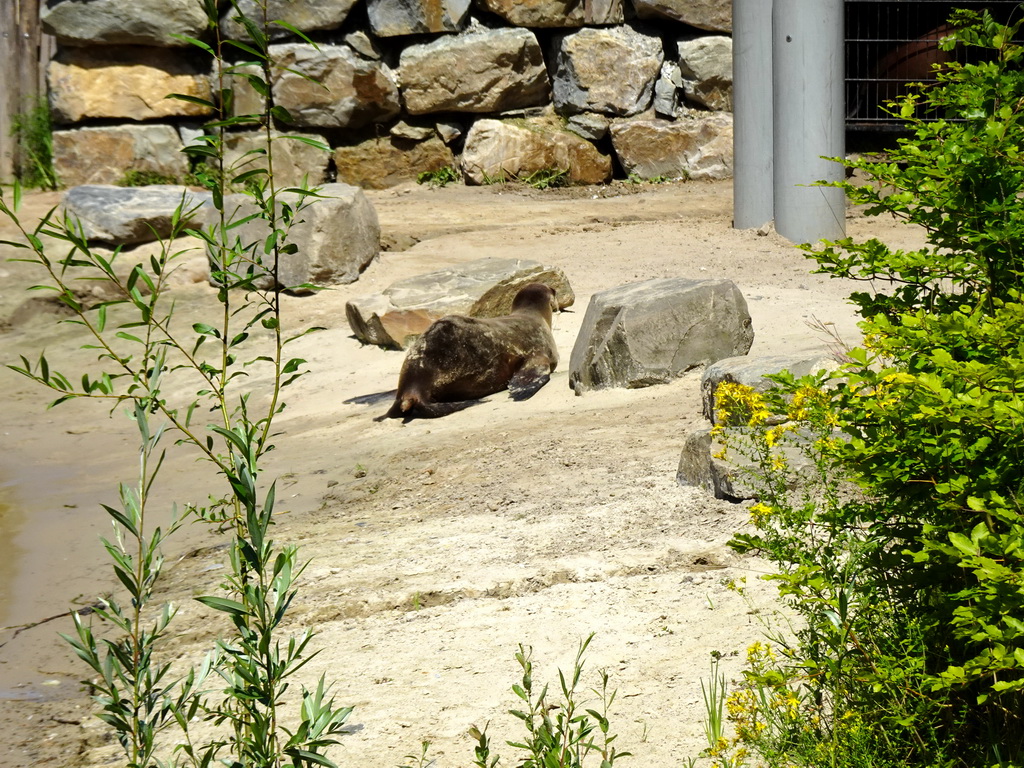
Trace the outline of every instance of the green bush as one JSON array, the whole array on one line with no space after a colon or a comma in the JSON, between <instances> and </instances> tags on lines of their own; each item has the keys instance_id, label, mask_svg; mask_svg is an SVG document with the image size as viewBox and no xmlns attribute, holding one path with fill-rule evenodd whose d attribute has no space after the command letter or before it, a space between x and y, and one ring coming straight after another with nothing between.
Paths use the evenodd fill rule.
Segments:
<instances>
[{"instance_id":1,"label":"green bush","mask_svg":"<svg viewBox=\"0 0 1024 768\"><path fill-rule=\"evenodd\" d=\"M1024 226L1024 99L1023 47L1014 42L1020 26L1003 27L986 14L958 12L953 19L958 31L942 44L962 46L977 55L937 73L939 82L894 106L911 131L887 157L868 157L848 163L872 179L868 185L839 182L853 202L923 227L929 246L909 252L847 239L805 249L823 272L885 287L851 296L861 311L865 343L839 373L797 380L781 375L778 390L765 396L743 389L722 392L722 406L747 417L743 431L722 429L726 444L752 454L760 464L760 501L751 508L754 532L734 537L737 550L761 552L776 564L778 590L797 616L790 631L772 634L771 654L755 653L730 708L740 749L754 748L770 765L1022 765L1024 760L1024 522L1020 505L1024 472L1024 303L1022 289ZM780 445L788 442L810 454L816 471L796 489ZM922 122L915 114L940 114L934 122Z\"/></svg>"},{"instance_id":2,"label":"green bush","mask_svg":"<svg viewBox=\"0 0 1024 768\"><path fill-rule=\"evenodd\" d=\"M512 686L513 693L522 701L521 708L508 711L524 725L526 734L522 741L509 741L508 745L516 749L521 757L516 761L520 768L585 768L596 763L599 768L612 768L617 760L631 756L630 752L620 752L614 744L618 736L611 732L609 716L617 692L609 689L610 677L606 670L599 670L600 687L590 690L600 703L599 708L586 708L580 685L585 663L585 653L594 636L592 634L580 642L571 674L567 676L562 670L558 671L560 696L550 700L548 684L536 691L531 648L520 645L515 657L522 670L521 683ZM478 768L496 768L501 758L492 752L486 726L482 729L473 726L468 733L476 743L474 765Z\"/></svg>"}]
</instances>

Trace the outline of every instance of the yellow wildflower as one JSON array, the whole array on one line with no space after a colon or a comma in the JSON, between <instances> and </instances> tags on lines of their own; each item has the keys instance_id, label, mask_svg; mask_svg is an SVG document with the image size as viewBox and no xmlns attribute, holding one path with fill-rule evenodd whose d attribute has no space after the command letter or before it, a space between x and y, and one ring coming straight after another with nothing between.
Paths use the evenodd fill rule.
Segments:
<instances>
[{"instance_id":1,"label":"yellow wildflower","mask_svg":"<svg viewBox=\"0 0 1024 768\"><path fill-rule=\"evenodd\" d=\"M761 502L757 502L750 509L751 520L755 525L759 526L765 522L771 515L774 511L772 507Z\"/></svg>"}]
</instances>

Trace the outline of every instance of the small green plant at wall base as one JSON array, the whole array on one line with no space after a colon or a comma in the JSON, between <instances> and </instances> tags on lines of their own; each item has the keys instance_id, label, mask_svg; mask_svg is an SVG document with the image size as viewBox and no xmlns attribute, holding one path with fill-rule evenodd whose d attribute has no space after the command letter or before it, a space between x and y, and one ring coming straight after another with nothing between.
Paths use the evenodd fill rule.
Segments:
<instances>
[{"instance_id":1,"label":"small green plant at wall base","mask_svg":"<svg viewBox=\"0 0 1024 768\"><path fill-rule=\"evenodd\" d=\"M504 169L500 169L497 173L493 175L489 174L485 171L481 171L482 181L483 185L487 186L494 185L503 185L509 182Z\"/></svg>"},{"instance_id":2,"label":"small green plant at wall base","mask_svg":"<svg viewBox=\"0 0 1024 768\"><path fill-rule=\"evenodd\" d=\"M461 181L461 175L457 169L452 166L446 166L439 169L421 172L417 176L417 183L422 185L426 183L433 187L443 187L450 183Z\"/></svg>"},{"instance_id":3,"label":"small green plant at wall base","mask_svg":"<svg viewBox=\"0 0 1024 768\"><path fill-rule=\"evenodd\" d=\"M11 121L10 135L17 143L19 155L18 167L15 169L18 180L26 188L57 189L58 181L53 164L53 140L51 115L49 105L46 99L42 99L23 112L13 115Z\"/></svg>"},{"instance_id":4,"label":"small green plant at wall base","mask_svg":"<svg viewBox=\"0 0 1024 768\"><path fill-rule=\"evenodd\" d=\"M519 177L519 180L526 185L540 190L567 186L570 182L569 169L549 168L538 170L524 176Z\"/></svg>"}]
</instances>

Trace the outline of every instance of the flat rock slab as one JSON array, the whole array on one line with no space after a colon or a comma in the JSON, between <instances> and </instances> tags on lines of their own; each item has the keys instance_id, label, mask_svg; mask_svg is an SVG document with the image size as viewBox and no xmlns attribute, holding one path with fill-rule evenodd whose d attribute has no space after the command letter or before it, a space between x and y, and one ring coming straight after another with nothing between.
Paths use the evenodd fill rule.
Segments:
<instances>
[{"instance_id":1,"label":"flat rock slab","mask_svg":"<svg viewBox=\"0 0 1024 768\"><path fill-rule=\"evenodd\" d=\"M702 415L714 424L716 418L715 409L715 393L719 385L725 382L741 384L760 392L768 391L776 385L767 377L787 370L798 378L824 370L831 371L837 370L840 363L834 356L827 354L819 355L789 355L752 357L746 356L726 358L707 367L701 379Z\"/></svg>"},{"instance_id":2,"label":"flat rock slab","mask_svg":"<svg viewBox=\"0 0 1024 768\"><path fill-rule=\"evenodd\" d=\"M315 134L302 134L295 132L284 134L275 131L271 138L275 182L278 189L286 187L298 187L305 183L310 187L324 184L331 152L308 143L304 139L323 143L323 138ZM262 130L225 134L224 150L224 163L231 178L254 169L267 168L267 136Z\"/></svg>"},{"instance_id":3,"label":"flat rock slab","mask_svg":"<svg viewBox=\"0 0 1024 768\"><path fill-rule=\"evenodd\" d=\"M199 192L183 186L167 185L155 185L143 187L121 187L109 185L81 185L68 190L62 202L65 211L80 222L82 233L86 240L128 245L147 242L167 237L171 234L171 222L174 211L184 201L184 210L193 209L210 201L209 192Z\"/></svg>"},{"instance_id":4,"label":"flat rock slab","mask_svg":"<svg viewBox=\"0 0 1024 768\"><path fill-rule=\"evenodd\" d=\"M545 283L554 289L559 310L574 304L575 296L564 273L558 268L523 259L493 257L476 260L447 269L421 275L394 283L381 294L353 300L346 305L346 314L353 333L361 342L393 349L404 349L435 320L447 315L456 314L483 317L494 317L509 314L515 294L528 283L537 282Z\"/></svg>"},{"instance_id":5,"label":"flat rock slab","mask_svg":"<svg viewBox=\"0 0 1024 768\"><path fill-rule=\"evenodd\" d=\"M721 32L732 32L732 0L632 0L638 16L643 19L653 19L664 18L673 19L699 29Z\"/></svg>"},{"instance_id":6,"label":"flat rock slab","mask_svg":"<svg viewBox=\"0 0 1024 768\"><path fill-rule=\"evenodd\" d=\"M409 45L401 51L399 68L403 103L406 110L413 115L441 112L490 113L542 105L547 101L550 89L542 51L536 36L530 30L507 28L491 30L477 28L458 35L443 36L425 43Z\"/></svg>"},{"instance_id":7,"label":"flat rock slab","mask_svg":"<svg viewBox=\"0 0 1024 768\"><path fill-rule=\"evenodd\" d=\"M277 105L287 109L295 126L356 129L371 124L388 122L400 113L399 89L393 73L383 62L364 59L347 45L312 45L304 44L280 44L270 46L270 53L275 65L273 93Z\"/></svg>"},{"instance_id":8,"label":"flat rock slab","mask_svg":"<svg viewBox=\"0 0 1024 768\"><path fill-rule=\"evenodd\" d=\"M732 38L725 36L707 36L689 40L680 40L678 44L683 88L689 100L712 110L732 111L733 102L732 62L733 56Z\"/></svg>"},{"instance_id":9,"label":"flat rock slab","mask_svg":"<svg viewBox=\"0 0 1024 768\"><path fill-rule=\"evenodd\" d=\"M42 4L41 21L45 31L58 37L63 45L121 45L130 44L164 46L184 46L189 44L174 35L200 37L206 32L207 18L200 0L133 0L129 4L119 0L61 0Z\"/></svg>"},{"instance_id":10,"label":"flat rock slab","mask_svg":"<svg viewBox=\"0 0 1024 768\"><path fill-rule=\"evenodd\" d=\"M374 35L381 38L426 33L457 32L465 26L471 0L368 0L366 5L370 26Z\"/></svg>"},{"instance_id":11,"label":"flat rock slab","mask_svg":"<svg viewBox=\"0 0 1024 768\"><path fill-rule=\"evenodd\" d=\"M339 146L334 149L333 156L338 180L367 189L382 189L416 179L421 173L435 171L454 166L456 161L451 149L438 137L431 136L425 140L412 140L393 135L388 137L368 139L356 145Z\"/></svg>"},{"instance_id":12,"label":"flat rock slab","mask_svg":"<svg viewBox=\"0 0 1024 768\"><path fill-rule=\"evenodd\" d=\"M558 113L567 116L584 112L596 112L616 116L634 115L647 109L652 99L654 86L664 59L663 45L659 37L641 32L627 26L604 28L586 28L561 36L555 43L554 72L552 83L554 104Z\"/></svg>"},{"instance_id":13,"label":"flat rock slab","mask_svg":"<svg viewBox=\"0 0 1024 768\"><path fill-rule=\"evenodd\" d=\"M667 278L629 284L595 294L591 299L570 359L570 385L578 395L590 390L614 387L638 388L671 381L694 367L745 354L753 342L754 332L745 300L735 284L728 280L698 280Z\"/></svg>"},{"instance_id":14,"label":"flat rock slab","mask_svg":"<svg viewBox=\"0 0 1024 768\"><path fill-rule=\"evenodd\" d=\"M203 65L201 57L186 51L139 46L102 46L93 48L63 48L49 64L50 105L55 123L73 123L88 119L124 119L139 121L171 117L204 117L213 111L203 103L213 99L208 63ZM167 98L173 93L201 100L201 102Z\"/></svg>"},{"instance_id":15,"label":"flat rock slab","mask_svg":"<svg viewBox=\"0 0 1024 768\"><path fill-rule=\"evenodd\" d=\"M269 0L266 4L267 19L283 21L303 32L309 32L337 28L344 22L355 3L355 0ZM238 40L248 40L249 37L243 25L236 20L241 14L250 19L258 19L262 17L261 3L256 0L238 0L237 9L229 4L220 21L221 32L228 38ZM287 28L272 23L267 31L270 39L275 41L289 37L292 33Z\"/></svg>"}]
</instances>

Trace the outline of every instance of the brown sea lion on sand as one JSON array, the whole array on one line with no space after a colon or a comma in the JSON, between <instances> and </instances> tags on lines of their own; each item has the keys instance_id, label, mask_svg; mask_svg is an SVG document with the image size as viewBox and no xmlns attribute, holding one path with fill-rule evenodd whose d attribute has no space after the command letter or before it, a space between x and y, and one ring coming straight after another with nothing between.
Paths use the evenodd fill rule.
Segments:
<instances>
[{"instance_id":1,"label":"brown sea lion on sand","mask_svg":"<svg viewBox=\"0 0 1024 768\"><path fill-rule=\"evenodd\" d=\"M438 417L462 408L455 403L481 398L507 388L514 400L528 399L545 384L557 364L557 352L551 328L555 291L543 283L530 283L520 290L513 301L511 315L493 318L478 318L456 315L444 317L434 322L411 347L402 366L395 402L383 418Z\"/></svg>"}]
</instances>

